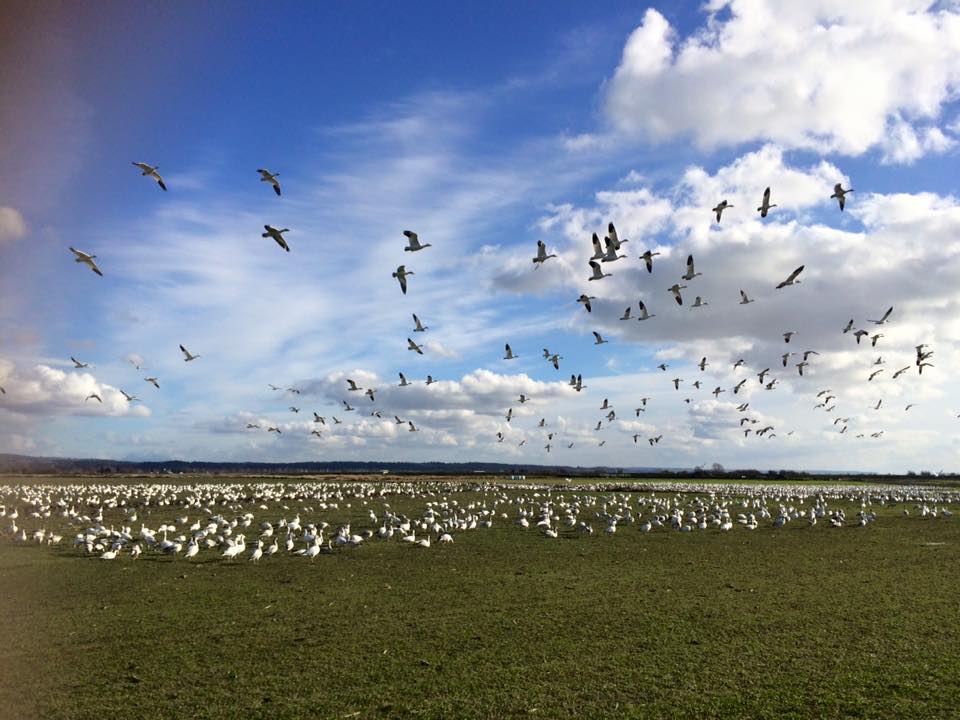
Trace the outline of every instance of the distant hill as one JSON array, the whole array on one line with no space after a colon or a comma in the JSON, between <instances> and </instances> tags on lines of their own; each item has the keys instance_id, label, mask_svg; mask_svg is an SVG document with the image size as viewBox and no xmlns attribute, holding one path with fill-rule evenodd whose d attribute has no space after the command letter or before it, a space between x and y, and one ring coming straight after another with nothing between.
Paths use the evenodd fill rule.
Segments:
<instances>
[{"instance_id":1,"label":"distant hill","mask_svg":"<svg viewBox=\"0 0 960 720\"><path fill-rule=\"evenodd\" d=\"M366 474L463 476L467 475L565 477L605 477L709 480L714 479L738 480L821 481L825 479L862 481L868 476L862 473L846 471L842 472L740 469L726 470L719 466L704 468L605 467L551 466L523 463L375 462L352 461L275 463L245 462L207 462L176 460L160 461L126 461L106 459L39 457L0 453L0 473L32 475L136 475L140 474L275 475L313 475L330 474L347 475ZM921 472L902 475L869 475L883 482L919 484L939 484L960 479L956 474Z\"/></svg>"}]
</instances>

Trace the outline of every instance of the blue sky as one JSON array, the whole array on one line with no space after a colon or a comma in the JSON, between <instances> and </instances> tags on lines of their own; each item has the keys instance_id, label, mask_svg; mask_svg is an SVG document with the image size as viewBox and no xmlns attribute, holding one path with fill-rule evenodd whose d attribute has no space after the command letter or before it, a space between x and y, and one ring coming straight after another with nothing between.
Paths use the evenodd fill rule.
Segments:
<instances>
[{"instance_id":1,"label":"blue sky","mask_svg":"<svg viewBox=\"0 0 960 720\"><path fill-rule=\"evenodd\" d=\"M1 80L0 143L0 382L0 451L131 458L484 460L686 466L719 461L732 466L897 470L955 468L958 390L948 372L959 340L954 285L960 217L955 188L958 14L950 3L816 4L802 10L770 0L704 4L511 4L305 4L13 6L14 22L0 32L11 73ZM629 242L610 279L589 283L590 236L612 220ZM741 357L754 373L772 364L783 377L776 392L755 391L748 414L737 413L732 361ZM892 304L898 309L874 354L839 332L851 316L862 327ZM710 302L704 309L675 308L665 289L678 279L689 251L705 274L686 291ZM805 379L778 365L786 328L817 353ZM936 368L890 380L919 342L930 344ZM345 398L359 407L319 438L310 435L312 410L330 419ZM414 311L429 325L423 358L406 351ZM813 407L816 391L835 385L839 423ZM289 228L290 255L259 236L264 223ZM739 419L750 415L779 436L768 441L742 436ZM752 211L767 184L781 207L763 224ZM659 316L646 324L616 320L640 298ZM103 278L72 262L69 244L97 255ZM380 390L377 403L346 395L344 376ZM139 176L131 160L157 164L170 192ZM842 216L829 198L834 181L856 188ZM276 198L254 171L263 166L280 173L284 196ZM404 297L389 274L403 261L416 272ZM561 256L535 271L531 262L539 238ZM774 293L773 285L803 263L805 284ZM710 209L723 195L735 203L719 227L710 223ZM434 246L418 254L403 253L405 228ZM392 388L402 370L413 381L432 373L438 385ZM647 247L662 251L651 276L636 257ZM563 386L571 371L582 374L589 388L579 395ZM585 290L599 298L589 317L574 300ZM564 356L559 372L539 358L544 346ZM597 408L609 396L619 415L609 424ZM704 387L677 393L668 380L677 376ZM422 428L413 435L391 421L398 414ZM740 287L757 297L755 305L736 306ZM301 396L268 390L267 383L303 389ZM549 455L541 416L557 435ZM183 364L179 342L203 358ZM510 342L519 360L502 361L503 342ZM640 418L632 410L645 395L652 401ZM693 366L707 354L712 375ZM611 341L594 347L592 329ZM92 366L75 370L70 355ZM127 404L119 388L141 399Z\"/></svg>"}]
</instances>

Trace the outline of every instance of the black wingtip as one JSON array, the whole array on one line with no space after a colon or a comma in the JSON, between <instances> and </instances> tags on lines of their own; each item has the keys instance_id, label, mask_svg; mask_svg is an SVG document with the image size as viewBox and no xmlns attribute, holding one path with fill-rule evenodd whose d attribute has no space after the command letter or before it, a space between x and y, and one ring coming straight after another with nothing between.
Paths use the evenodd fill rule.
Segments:
<instances>
[{"instance_id":1,"label":"black wingtip","mask_svg":"<svg viewBox=\"0 0 960 720\"><path fill-rule=\"evenodd\" d=\"M278 186L274 186L274 189L277 196L279 196L281 195L281 191L279 187Z\"/></svg>"}]
</instances>

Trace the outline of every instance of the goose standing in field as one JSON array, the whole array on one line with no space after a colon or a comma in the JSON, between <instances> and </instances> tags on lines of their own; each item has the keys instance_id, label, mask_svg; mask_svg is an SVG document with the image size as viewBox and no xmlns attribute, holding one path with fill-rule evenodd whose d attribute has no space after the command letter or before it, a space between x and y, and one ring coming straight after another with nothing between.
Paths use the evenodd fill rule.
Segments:
<instances>
[{"instance_id":1,"label":"goose standing in field","mask_svg":"<svg viewBox=\"0 0 960 720\"><path fill-rule=\"evenodd\" d=\"M422 345L419 345L412 340L413 339L408 338L408 350L413 351L420 355L423 355Z\"/></svg>"},{"instance_id":2,"label":"goose standing in field","mask_svg":"<svg viewBox=\"0 0 960 720\"><path fill-rule=\"evenodd\" d=\"M640 316L638 317L638 321L643 321L655 317L655 314L648 313L647 309L642 301L639 301Z\"/></svg>"},{"instance_id":3,"label":"goose standing in field","mask_svg":"<svg viewBox=\"0 0 960 720\"><path fill-rule=\"evenodd\" d=\"M683 304L681 295L680 290L688 288L684 285L680 285L675 283L667 291L672 293L678 305L682 305Z\"/></svg>"},{"instance_id":4,"label":"goose standing in field","mask_svg":"<svg viewBox=\"0 0 960 720\"><path fill-rule=\"evenodd\" d=\"M289 228L278 229L268 224L264 226L265 232L261 234L261 237L274 239L277 244L283 249L288 252L291 251L286 241L283 237L283 233L288 232Z\"/></svg>"},{"instance_id":5,"label":"goose standing in field","mask_svg":"<svg viewBox=\"0 0 960 720\"><path fill-rule=\"evenodd\" d=\"M90 255L84 252L69 246L69 250L75 255L75 262L86 264L94 273L103 277L103 273L94 261L97 256L95 255Z\"/></svg>"},{"instance_id":6,"label":"goose standing in field","mask_svg":"<svg viewBox=\"0 0 960 720\"><path fill-rule=\"evenodd\" d=\"M578 302L583 304L587 312L592 312L591 300L596 299L596 298L592 296L588 296L585 294L581 294L577 301Z\"/></svg>"},{"instance_id":7,"label":"goose standing in field","mask_svg":"<svg viewBox=\"0 0 960 720\"><path fill-rule=\"evenodd\" d=\"M400 265L394 273L392 273L392 277L397 278L403 294L405 295L407 291L407 277L416 273L412 271L408 271L405 269L405 265Z\"/></svg>"},{"instance_id":8,"label":"goose standing in field","mask_svg":"<svg viewBox=\"0 0 960 720\"><path fill-rule=\"evenodd\" d=\"M892 305L884 314L879 320L867 320L876 325L885 325L893 311Z\"/></svg>"},{"instance_id":9,"label":"goose standing in field","mask_svg":"<svg viewBox=\"0 0 960 720\"><path fill-rule=\"evenodd\" d=\"M725 198L715 206L712 210L716 215L716 222L719 224L721 221L722 212L727 209L734 207L733 205L728 203L728 202Z\"/></svg>"},{"instance_id":10,"label":"goose standing in field","mask_svg":"<svg viewBox=\"0 0 960 720\"><path fill-rule=\"evenodd\" d=\"M408 244L404 249L404 251L411 252L415 252L433 246L429 243L423 244L419 243L418 233L404 229L403 234L408 240Z\"/></svg>"},{"instance_id":11,"label":"goose standing in field","mask_svg":"<svg viewBox=\"0 0 960 720\"><path fill-rule=\"evenodd\" d=\"M703 274L699 272L695 272L694 261L693 255L689 254L687 261L687 269L685 274L681 276L681 280L690 281L696 277Z\"/></svg>"},{"instance_id":12,"label":"goose standing in field","mask_svg":"<svg viewBox=\"0 0 960 720\"><path fill-rule=\"evenodd\" d=\"M148 164L140 162L132 162L133 165L139 168L142 172L142 176L148 176L155 180L161 188L162 190L167 191L167 189L162 178L158 172L158 166L149 166Z\"/></svg>"},{"instance_id":13,"label":"goose standing in field","mask_svg":"<svg viewBox=\"0 0 960 720\"><path fill-rule=\"evenodd\" d=\"M545 245L542 240L538 240L537 243L538 248L536 257L532 261L535 265L535 269L538 269L548 259L557 257L557 254L547 254Z\"/></svg>"},{"instance_id":14,"label":"goose standing in field","mask_svg":"<svg viewBox=\"0 0 960 720\"><path fill-rule=\"evenodd\" d=\"M603 279L603 278L613 276L609 273L604 273L602 270L600 265L594 260L590 260L589 265L593 272L592 276L587 280L591 281Z\"/></svg>"},{"instance_id":15,"label":"goose standing in field","mask_svg":"<svg viewBox=\"0 0 960 720\"><path fill-rule=\"evenodd\" d=\"M505 343L505 351L504 360L513 360L518 358L519 356L513 354L512 350L509 343Z\"/></svg>"},{"instance_id":16,"label":"goose standing in field","mask_svg":"<svg viewBox=\"0 0 960 720\"><path fill-rule=\"evenodd\" d=\"M801 265L796 269L783 281L776 286L776 289L781 289L785 287L800 283L801 281L797 278L804 269L805 265Z\"/></svg>"},{"instance_id":17,"label":"goose standing in field","mask_svg":"<svg viewBox=\"0 0 960 720\"><path fill-rule=\"evenodd\" d=\"M276 195L281 196L281 190L279 182L275 179L279 176L279 173L272 173L266 169L258 169L257 171L261 176L261 182L268 182L272 185Z\"/></svg>"},{"instance_id":18,"label":"goose standing in field","mask_svg":"<svg viewBox=\"0 0 960 720\"><path fill-rule=\"evenodd\" d=\"M184 356L184 361L188 362L192 361L201 357L200 355L193 355L187 350L183 344L180 344L179 347L182 352Z\"/></svg>"},{"instance_id":19,"label":"goose standing in field","mask_svg":"<svg viewBox=\"0 0 960 720\"><path fill-rule=\"evenodd\" d=\"M662 254L658 252L654 252L647 250L640 257L645 263L648 273L652 273L653 261L653 257Z\"/></svg>"},{"instance_id":20,"label":"goose standing in field","mask_svg":"<svg viewBox=\"0 0 960 720\"><path fill-rule=\"evenodd\" d=\"M834 187L834 191L830 198L837 198L840 210L843 211L845 206L845 194L854 191L852 188L844 190L841 183L836 183Z\"/></svg>"},{"instance_id":21,"label":"goose standing in field","mask_svg":"<svg viewBox=\"0 0 960 720\"><path fill-rule=\"evenodd\" d=\"M593 336L594 334L595 340L594 345L599 345L608 343L609 341L605 340L597 331L593 331Z\"/></svg>"},{"instance_id":22,"label":"goose standing in field","mask_svg":"<svg viewBox=\"0 0 960 720\"><path fill-rule=\"evenodd\" d=\"M89 364L81 362L72 356L70 356L70 360L74 363L74 369L78 369L89 368Z\"/></svg>"},{"instance_id":23,"label":"goose standing in field","mask_svg":"<svg viewBox=\"0 0 960 720\"><path fill-rule=\"evenodd\" d=\"M414 313L412 315L415 325L414 332L425 332L429 326L423 326L418 316Z\"/></svg>"},{"instance_id":24,"label":"goose standing in field","mask_svg":"<svg viewBox=\"0 0 960 720\"><path fill-rule=\"evenodd\" d=\"M763 219L767 216L769 209L777 206L778 205L769 203L771 191L770 187L767 187L763 193L762 204L757 209Z\"/></svg>"},{"instance_id":25,"label":"goose standing in field","mask_svg":"<svg viewBox=\"0 0 960 720\"><path fill-rule=\"evenodd\" d=\"M151 383L156 389L160 389L159 382L158 384L158 379L155 377L148 377L143 379L146 380L144 381Z\"/></svg>"}]
</instances>

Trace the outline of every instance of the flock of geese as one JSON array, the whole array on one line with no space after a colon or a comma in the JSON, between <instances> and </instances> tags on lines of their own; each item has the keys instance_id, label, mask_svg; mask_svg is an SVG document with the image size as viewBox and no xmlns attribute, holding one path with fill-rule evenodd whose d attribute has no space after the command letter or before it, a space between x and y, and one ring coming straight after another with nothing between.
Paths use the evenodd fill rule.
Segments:
<instances>
[{"instance_id":1,"label":"flock of geese","mask_svg":"<svg viewBox=\"0 0 960 720\"><path fill-rule=\"evenodd\" d=\"M544 538L588 536L600 531L608 537L624 530L644 533L730 532L738 527L750 531L764 528L865 527L882 516L889 522L899 519L948 520L954 515L949 506L960 499L958 492L931 488L879 486L744 486L679 483L644 483L613 489L599 485L560 489L546 485L422 481L397 483L341 482L225 484L91 484L0 486L0 536L15 543L73 547L87 555L110 561L125 556L133 560L145 554L198 561L203 557L230 562L242 558L254 563L275 556L313 558L375 542L397 542L419 548L454 543L457 536L497 527L503 532L536 531Z\"/></svg>"},{"instance_id":2,"label":"flock of geese","mask_svg":"<svg viewBox=\"0 0 960 720\"><path fill-rule=\"evenodd\" d=\"M612 276L612 264L629 258L624 249L629 240L620 237L613 222L609 222L602 243L597 233L592 234L593 255L587 261L591 272L587 282L599 282ZM702 380L666 375L664 382L675 391L695 389L717 398L738 396L751 377L746 360L741 357L731 364L729 386L706 387ZM696 279L703 276L692 254L688 255L683 273L665 289L680 308L685 304L684 290L695 294L689 308L699 311L710 303L694 291ZM792 369L800 378L820 354L817 349L795 348L799 331L791 328L782 333L784 348L780 364L782 370ZM839 409L839 396L830 388L817 388L813 408L827 413L826 422L840 435L848 432L852 416ZM775 426L761 423L749 401L735 404L738 420L730 429L767 440L778 437ZM363 388L348 378L345 393L361 393L370 399L369 416L404 426L410 433L421 430L414 422L376 403L376 388ZM895 308L890 307L878 319L866 321L874 328L866 330L851 319L838 332L850 334L858 346L867 339L873 349L884 336L879 330L890 322ZM658 316L640 299L636 309L627 306L619 320L650 322ZM764 391L776 390L780 381L772 367L756 367L751 371ZM559 430L548 427L545 416L534 427L543 433L543 449L549 454L561 439ZM272 240L285 252L292 250L284 236L290 230L266 224L261 237ZM433 246L422 242L415 231L403 230L406 243L402 250L412 256ZM409 282L416 272L401 263L392 274L403 296L408 296ZM599 409L603 412L593 430L599 432L618 419L617 413L605 397ZM798 266L773 287L780 292L800 285L805 265ZM70 247L77 263L84 264L98 275L104 276L95 255ZM931 366L932 351L923 343L916 348L915 366L919 374ZM536 271L557 256L541 241L537 242L537 255L531 260ZM155 181L164 192L168 189L156 166L135 162L142 175ZM495 432L497 443L505 443L515 415L511 404L502 410L507 426ZM314 411L310 435L320 440L328 426L326 416ZM278 173L259 168L260 181L270 184L277 196L282 196ZM888 370L881 355L872 364L864 382L871 383ZM661 253L647 248L638 256L649 275L654 276L654 259ZM771 202L771 189L767 186L757 211L763 219L778 205ZM854 191L837 183L830 198L837 200L840 210L844 211L846 195ZM569 387L578 394L587 388L581 371L570 374ZM734 206L724 199L711 209L716 223ZM427 349L426 344L407 336L407 350L423 357ZM544 347L543 359L557 371L563 356ZM851 434L857 438L881 438L885 430L873 427ZM595 297L583 292L576 300L591 314ZM637 418L647 411L650 397L642 397L632 409ZM644 438L651 447L658 445L666 433L657 430ZM413 311L413 335L430 330ZM743 289L739 289L739 305L747 306L757 301ZM202 357L179 345L184 362L192 362ZM508 341L504 346L504 362L519 359ZM283 434L282 422L266 423L266 433ZM343 399L339 407L344 413L358 412L358 407ZM894 381L910 370L909 364L888 374ZM695 365L702 374L712 363L704 356ZM302 390L289 386L285 391L295 403ZM121 388L122 396L129 402L139 401L137 395ZM398 387L407 387L414 384L400 371ZM593 330L594 346L610 342ZM142 378L159 390L159 379L152 375ZM246 422L246 430L263 430L260 422ZM523 405L532 398L522 394L513 401ZM868 407L878 411L884 402L882 397ZM688 394L680 399L689 406L696 399ZM343 425L343 420L331 414L331 425ZM84 400L102 402L100 395L93 393ZM71 357L77 370L89 365ZM299 415L300 407L292 403L288 411ZM576 442L563 441L561 446L572 450ZM641 433L632 434L634 444L640 443ZM432 375L426 376L425 385L436 383ZM661 362L659 370L666 373L670 365ZM597 439L596 446L605 447L606 439ZM526 445L526 438L514 443L519 447ZM779 433L790 437L794 429ZM281 386L269 385L272 390L281 391Z\"/></svg>"}]
</instances>

